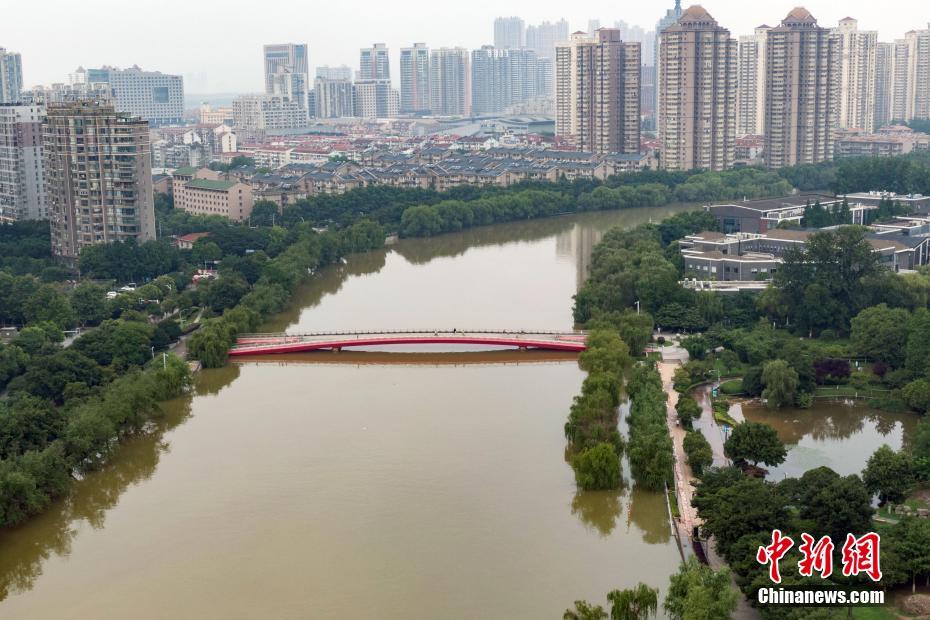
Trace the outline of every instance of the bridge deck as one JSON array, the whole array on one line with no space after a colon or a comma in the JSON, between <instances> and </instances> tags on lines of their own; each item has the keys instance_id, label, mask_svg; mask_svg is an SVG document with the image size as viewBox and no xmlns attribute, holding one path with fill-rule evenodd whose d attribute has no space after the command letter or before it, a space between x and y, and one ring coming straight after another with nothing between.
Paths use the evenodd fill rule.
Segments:
<instances>
[{"instance_id":1,"label":"bridge deck","mask_svg":"<svg viewBox=\"0 0 930 620\"><path fill-rule=\"evenodd\" d=\"M585 351L586 332L545 331L485 330L457 330L410 330L354 332L338 332L255 334L242 334L228 353L232 356L261 355L319 350L339 350L343 348L373 346L420 344L442 344L499 346L560 351Z\"/></svg>"}]
</instances>

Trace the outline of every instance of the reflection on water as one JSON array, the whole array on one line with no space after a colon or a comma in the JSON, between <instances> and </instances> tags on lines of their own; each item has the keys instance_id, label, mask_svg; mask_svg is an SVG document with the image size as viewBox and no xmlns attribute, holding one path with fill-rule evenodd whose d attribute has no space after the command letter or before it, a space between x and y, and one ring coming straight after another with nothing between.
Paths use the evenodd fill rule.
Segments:
<instances>
[{"instance_id":1,"label":"reflection on water","mask_svg":"<svg viewBox=\"0 0 930 620\"><path fill-rule=\"evenodd\" d=\"M462 353L347 352L270 356L200 373L193 394L166 404L165 415L149 433L125 444L111 465L77 483L69 497L23 527L0 534L0 613L5 618L96 617L552 617L581 597L599 601L607 591L644 582L663 589L677 566L678 552L670 538L664 497L628 486L614 493L579 493L563 458L565 416L584 376L572 354L525 351L482 351ZM584 275L590 245L612 223L631 225L672 212L674 207L518 223L429 239L401 241L388 250L350 257L348 264L322 270L298 294L295 305L263 329L407 328L424 325L567 329L572 325L570 298Z\"/></svg>"},{"instance_id":2,"label":"reflection on water","mask_svg":"<svg viewBox=\"0 0 930 620\"><path fill-rule=\"evenodd\" d=\"M872 452L885 443L897 450L907 443L917 423L917 416L912 413L894 413L876 410L861 404L846 404L839 402L818 402L812 409L799 409L770 410L756 402L742 405L742 412L746 419L772 425L789 448L787 460L781 465L770 469L770 478L796 477L815 467L826 466L843 475L860 474Z\"/></svg>"},{"instance_id":3,"label":"reflection on water","mask_svg":"<svg viewBox=\"0 0 930 620\"><path fill-rule=\"evenodd\" d=\"M105 526L107 512L115 506L127 488L148 479L155 473L160 459L170 448L163 438L166 432L182 423L189 416L191 396L187 396L164 404L165 415L156 421L146 433L124 442L111 465L100 471L91 473L74 485L73 492L64 500L56 503L47 511L18 528L0 532L0 601L11 594L31 588L36 578L41 575L43 562L54 556L68 556L71 552L72 542L77 535L88 528L99 529Z\"/></svg>"},{"instance_id":4,"label":"reflection on water","mask_svg":"<svg viewBox=\"0 0 930 620\"><path fill-rule=\"evenodd\" d=\"M621 491L577 491L572 500L571 511L586 525L598 532L601 536L605 537L612 533L622 512L621 501Z\"/></svg>"}]
</instances>

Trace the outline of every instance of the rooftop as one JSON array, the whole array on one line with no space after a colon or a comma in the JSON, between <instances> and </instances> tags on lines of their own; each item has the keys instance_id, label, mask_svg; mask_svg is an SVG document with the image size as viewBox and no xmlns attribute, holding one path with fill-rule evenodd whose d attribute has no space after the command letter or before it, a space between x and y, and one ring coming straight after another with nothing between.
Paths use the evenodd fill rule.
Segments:
<instances>
[{"instance_id":1,"label":"rooftop","mask_svg":"<svg viewBox=\"0 0 930 620\"><path fill-rule=\"evenodd\" d=\"M225 191L236 185L236 181L217 181L205 179L193 179L185 184L185 186L194 189L200 189L221 191Z\"/></svg>"}]
</instances>

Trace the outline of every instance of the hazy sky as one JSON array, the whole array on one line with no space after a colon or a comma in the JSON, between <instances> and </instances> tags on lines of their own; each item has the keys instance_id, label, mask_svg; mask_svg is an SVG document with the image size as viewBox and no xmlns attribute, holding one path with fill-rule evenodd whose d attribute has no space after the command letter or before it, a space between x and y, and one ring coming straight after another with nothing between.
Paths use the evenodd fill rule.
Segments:
<instances>
[{"instance_id":1,"label":"hazy sky","mask_svg":"<svg viewBox=\"0 0 930 620\"><path fill-rule=\"evenodd\" d=\"M399 49L413 42L424 42L431 47L458 46L473 48L492 42L494 17L515 14L529 23L567 18L571 31L587 28L588 19L597 18L606 26L619 19L651 29L674 1L590 0L583 2L544 0L461 0L453 2L432 0L318 0L257 2L253 0L156 0L152 2L129 2L125 0L39 1L4 2L0 27L0 47L21 52L25 86L67 81L67 74L80 65L92 67L108 64L123 67L138 64L143 68L184 75L187 93L254 92L263 90L261 48L263 43L309 42L311 73L316 65L345 64L358 69L358 48L384 41L391 50L392 74L396 85ZM880 40L891 41L910 29L925 28L930 20L930 4L923 0L846 0L808 0L805 4L822 26L833 26L846 15L859 19L859 29L877 29ZM702 5L735 35L749 34L759 23L777 24L799 0L708 0Z\"/></svg>"}]
</instances>

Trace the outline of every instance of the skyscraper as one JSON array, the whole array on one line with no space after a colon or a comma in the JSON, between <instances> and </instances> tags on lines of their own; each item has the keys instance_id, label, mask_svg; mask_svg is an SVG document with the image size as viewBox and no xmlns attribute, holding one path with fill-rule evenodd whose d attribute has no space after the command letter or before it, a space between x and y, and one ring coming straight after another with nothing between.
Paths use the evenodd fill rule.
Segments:
<instances>
[{"instance_id":1,"label":"skyscraper","mask_svg":"<svg viewBox=\"0 0 930 620\"><path fill-rule=\"evenodd\" d=\"M626 42L639 42L641 45L641 54L644 64L649 64L649 61L654 61L655 51L654 47L656 39L655 32L651 31L647 31L642 27L637 25L629 24L622 20L618 20L614 25L620 32L621 39Z\"/></svg>"},{"instance_id":2,"label":"skyscraper","mask_svg":"<svg viewBox=\"0 0 930 620\"><path fill-rule=\"evenodd\" d=\"M0 224L21 220L48 219L44 172L42 141L42 125L45 115L44 106L32 104L1 103L0 108Z\"/></svg>"},{"instance_id":3,"label":"skyscraper","mask_svg":"<svg viewBox=\"0 0 930 620\"><path fill-rule=\"evenodd\" d=\"M183 123L184 95L183 77L179 75L165 74L158 71L145 71L136 66L125 69L106 66L98 69L84 69L80 67L70 76L73 85L80 90L86 90L89 96L94 88L106 89L116 111L140 117L153 126Z\"/></svg>"},{"instance_id":4,"label":"skyscraper","mask_svg":"<svg viewBox=\"0 0 930 620\"><path fill-rule=\"evenodd\" d=\"M22 75L21 56L19 53L9 52L4 48L0 47L0 103L12 103L19 102L23 83Z\"/></svg>"},{"instance_id":5,"label":"skyscraper","mask_svg":"<svg viewBox=\"0 0 930 620\"><path fill-rule=\"evenodd\" d=\"M509 55L509 49L501 49L486 44L479 49L471 51L471 81L472 85L471 96L472 113L476 115L501 112L511 103L510 88L512 79Z\"/></svg>"},{"instance_id":6,"label":"skyscraper","mask_svg":"<svg viewBox=\"0 0 930 620\"><path fill-rule=\"evenodd\" d=\"M737 128L737 136L750 135L762 135L764 128L764 99L766 75L765 64L765 45L769 26L763 25L756 28L753 35L740 36L738 47L738 63Z\"/></svg>"},{"instance_id":7,"label":"skyscraper","mask_svg":"<svg viewBox=\"0 0 930 620\"><path fill-rule=\"evenodd\" d=\"M599 29L595 39L582 32L575 32L568 42L557 44L555 70L556 94L556 134L570 138L580 150L598 153L638 153L640 137L640 44L621 42L619 29Z\"/></svg>"},{"instance_id":8,"label":"skyscraper","mask_svg":"<svg viewBox=\"0 0 930 620\"><path fill-rule=\"evenodd\" d=\"M909 81L910 55L910 47L907 39L898 39L893 42L892 55L891 114L891 120L902 121L909 120L913 101Z\"/></svg>"},{"instance_id":9,"label":"skyscraper","mask_svg":"<svg viewBox=\"0 0 930 620\"><path fill-rule=\"evenodd\" d=\"M400 112L405 113L421 114L428 113L430 109L430 67L429 48L423 43L414 43L413 47L401 49L400 58L400 77L401 81L400 96Z\"/></svg>"},{"instance_id":10,"label":"skyscraper","mask_svg":"<svg viewBox=\"0 0 930 620\"><path fill-rule=\"evenodd\" d=\"M285 97L305 110L305 114L308 118L311 114L309 93L311 86L309 71L308 46L304 44L287 43L264 45L265 94L280 97Z\"/></svg>"},{"instance_id":11,"label":"skyscraper","mask_svg":"<svg viewBox=\"0 0 930 620\"><path fill-rule=\"evenodd\" d=\"M561 19L556 22L544 21L537 25L531 25L527 26L526 31L525 43L526 47L534 50L539 58L545 58L554 59L555 55L555 47L557 43L568 41L569 35L568 23L565 19Z\"/></svg>"},{"instance_id":12,"label":"skyscraper","mask_svg":"<svg viewBox=\"0 0 930 620\"><path fill-rule=\"evenodd\" d=\"M676 24L678 20L682 15L681 0L675 0L675 5L673 9L668 9L663 17L657 22L655 30L655 40L653 48L654 53L653 64L656 72L655 83L658 85L660 81L658 56L659 52L660 35L663 30L669 26ZM655 100L653 108L657 113L658 110L658 101L659 93L657 87L655 90Z\"/></svg>"},{"instance_id":13,"label":"skyscraper","mask_svg":"<svg viewBox=\"0 0 930 620\"><path fill-rule=\"evenodd\" d=\"M857 20L848 17L841 20L834 32L840 40L840 104L838 124L840 128L855 128L870 131L874 129L876 74L877 31L859 31L857 25Z\"/></svg>"},{"instance_id":14,"label":"skyscraper","mask_svg":"<svg viewBox=\"0 0 930 620\"><path fill-rule=\"evenodd\" d=\"M392 88L390 79L371 79L369 80L357 80L354 85L353 92L355 115L362 118L387 118L397 116L399 107L399 96L397 91Z\"/></svg>"},{"instance_id":15,"label":"skyscraper","mask_svg":"<svg viewBox=\"0 0 930 620\"><path fill-rule=\"evenodd\" d=\"M657 114L658 136L662 147L661 167L667 170L688 170L698 168L708 170L724 170L732 165L735 157L738 44L728 30L721 27L705 9L696 5L684 11L677 23L664 29L660 37L658 73L659 108Z\"/></svg>"},{"instance_id":16,"label":"skyscraper","mask_svg":"<svg viewBox=\"0 0 930 620\"><path fill-rule=\"evenodd\" d=\"M54 255L73 260L78 258L83 248L92 245L133 239L140 242L155 239L154 203L151 170L151 150L148 122L115 110L112 105L84 100L68 103L49 105L43 127L44 168L52 238L52 251Z\"/></svg>"},{"instance_id":17,"label":"skyscraper","mask_svg":"<svg viewBox=\"0 0 930 620\"><path fill-rule=\"evenodd\" d=\"M892 119L891 112L894 59L894 43L878 42L876 49L876 70L874 118L874 125L877 129L889 124Z\"/></svg>"},{"instance_id":18,"label":"skyscraper","mask_svg":"<svg viewBox=\"0 0 930 620\"><path fill-rule=\"evenodd\" d=\"M346 117L354 115L354 92L353 85L350 79L345 79L322 77L316 77L314 90L315 114L316 118L335 118Z\"/></svg>"},{"instance_id":19,"label":"skyscraper","mask_svg":"<svg viewBox=\"0 0 930 620\"><path fill-rule=\"evenodd\" d=\"M790 12L780 25L769 31L766 46L767 81L766 86L764 159L768 167L777 168L799 164L812 164L832 158L840 104L840 41L829 29L818 27L815 19L804 7L797 7Z\"/></svg>"},{"instance_id":20,"label":"skyscraper","mask_svg":"<svg viewBox=\"0 0 930 620\"><path fill-rule=\"evenodd\" d=\"M907 89L905 107L905 120L920 119L930 119L930 23L927 29L911 31L905 34L905 41L907 48Z\"/></svg>"},{"instance_id":21,"label":"skyscraper","mask_svg":"<svg viewBox=\"0 0 930 620\"><path fill-rule=\"evenodd\" d=\"M351 82L353 73L351 67L344 65L339 66L318 66L315 73L317 78L322 78L332 80L347 80Z\"/></svg>"},{"instance_id":22,"label":"skyscraper","mask_svg":"<svg viewBox=\"0 0 930 620\"><path fill-rule=\"evenodd\" d=\"M291 73L298 73L306 76L306 83L309 84L309 71L308 48L307 44L300 44L289 43L285 44L275 44L265 45L263 49L264 56L265 94L273 94L273 76L280 71Z\"/></svg>"},{"instance_id":23,"label":"skyscraper","mask_svg":"<svg viewBox=\"0 0 930 620\"><path fill-rule=\"evenodd\" d=\"M372 47L360 49L360 67L358 75L358 80L390 80L390 73L389 52L384 43L375 43Z\"/></svg>"},{"instance_id":24,"label":"skyscraper","mask_svg":"<svg viewBox=\"0 0 930 620\"><path fill-rule=\"evenodd\" d=\"M525 42L524 21L518 17L513 16L509 17L499 17L494 20L494 35L493 39L495 48L519 48L523 46Z\"/></svg>"},{"instance_id":25,"label":"skyscraper","mask_svg":"<svg viewBox=\"0 0 930 620\"><path fill-rule=\"evenodd\" d=\"M430 60L430 83L431 93L430 100L432 113L439 115L470 115L471 95L469 60L468 50L461 48L440 48L431 51Z\"/></svg>"}]
</instances>

